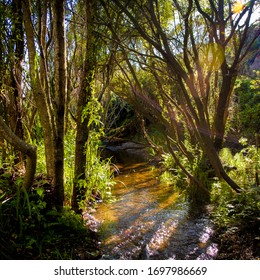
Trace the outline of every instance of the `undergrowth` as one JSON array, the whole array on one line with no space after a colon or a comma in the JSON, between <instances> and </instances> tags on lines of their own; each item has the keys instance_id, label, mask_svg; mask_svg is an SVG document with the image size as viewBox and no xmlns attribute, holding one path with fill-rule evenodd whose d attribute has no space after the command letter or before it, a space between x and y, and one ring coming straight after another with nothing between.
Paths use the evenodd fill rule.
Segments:
<instances>
[{"instance_id":1,"label":"undergrowth","mask_svg":"<svg viewBox=\"0 0 260 280\"><path fill-rule=\"evenodd\" d=\"M0 259L95 259L98 255L98 251L95 242L95 237L92 232L87 229L81 216L76 214L68 208L64 208L62 212L57 211L50 206L45 198L46 194L44 188L39 187L28 193L17 186L17 190L14 196L7 201L2 199L0 202Z\"/></svg>"},{"instance_id":2,"label":"undergrowth","mask_svg":"<svg viewBox=\"0 0 260 280\"><path fill-rule=\"evenodd\" d=\"M84 109L82 118L88 117L88 127L91 128L89 132L88 139L85 148L86 159L85 174L85 180L78 180L78 187L83 191L80 193L84 193L84 197L79 197L79 206L83 211L87 208L89 204L99 201L109 200L112 196L112 187L114 183L112 179L114 171L111 167L111 163L110 159L101 159L101 153L102 143L101 139L104 135L104 129L100 113L103 109L102 107L96 98L92 97L92 98L88 104Z\"/></svg>"},{"instance_id":3,"label":"undergrowth","mask_svg":"<svg viewBox=\"0 0 260 280\"><path fill-rule=\"evenodd\" d=\"M164 161L162 162L164 170L160 177L160 178L163 183L172 184L173 186L173 190L182 192L190 203L190 208L191 212L198 212L203 211L204 207L208 204L210 199L208 190L210 190L212 182L216 178L211 178L209 174L212 172L211 169L207 170L205 166L205 161L200 153L197 150L197 156L192 163L186 157L179 154L178 158L180 162L190 174L194 175L196 179L202 183L203 188L198 184L196 180L193 180L188 177L179 165L176 164L173 157L170 153L166 153L162 155Z\"/></svg>"},{"instance_id":4,"label":"undergrowth","mask_svg":"<svg viewBox=\"0 0 260 280\"><path fill-rule=\"evenodd\" d=\"M212 201L215 206L214 216L215 220L219 226L226 227L240 224L248 225L250 221L259 219L260 209L260 187L256 179L256 174L259 170L260 156L255 145L247 145L247 141L243 138L239 142L245 146L241 151L232 154L231 150L227 148L221 149L220 155L222 162L228 173L238 184L242 189L241 193L234 193L224 182L216 181L213 185L211 195Z\"/></svg>"},{"instance_id":5,"label":"undergrowth","mask_svg":"<svg viewBox=\"0 0 260 280\"><path fill-rule=\"evenodd\" d=\"M233 153L230 149L225 148L220 152L220 156L225 169L228 173L238 184L242 190L239 194L235 192L225 183L218 180L213 183L211 191L211 202L213 209L211 212L212 218L216 226L216 230L220 246L219 259L250 259L259 258L260 254L260 248L259 244L260 236L260 188L256 173L259 171L259 154L255 145L247 145L246 139L241 139L239 142L245 146L239 152Z\"/></svg>"},{"instance_id":6,"label":"undergrowth","mask_svg":"<svg viewBox=\"0 0 260 280\"><path fill-rule=\"evenodd\" d=\"M193 165L189 165L184 159L180 159L183 165L194 175L205 183L206 181L206 186L210 192L210 200L213 207L212 216L217 226L226 229L233 226L251 226L254 222L254 225L258 226L260 218L260 188L256 179L256 173L259 172L260 166L260 155L255 145L248 145L246 138L240 139L240 144L244 146L239 152L233 153L229 148L223 148L220 152L220 157L223 165L230 177L234 179L242 189L241 193L236 193L224 182L213 176L212 175L212 169L208 166L203 166L203 161L197 160ZM189 197L190 193L190 187L185 174L175 163L173 157L169 154L163 154L163 165L164 171L161 176L162 183L171 183L174 187L184 191Z\"/></svg>"},{"instance_id":7,"label":"undergrowth","mask_svg":"<svg viewBox=\"0 0 260 280\"><path fill-rule=\"evenodd\" d=\"M215 223L220 227L226 229L230 227L237 226L250 226L250 223L255 223L259 219L260 207L260 191L259 187L253 186L245 190L240 193L235 193L230 190L229 186L222 182L217 182L213 184L211 195L211 201L214 206L214 210L212 213Z\"/></svg>"}]
</instances>

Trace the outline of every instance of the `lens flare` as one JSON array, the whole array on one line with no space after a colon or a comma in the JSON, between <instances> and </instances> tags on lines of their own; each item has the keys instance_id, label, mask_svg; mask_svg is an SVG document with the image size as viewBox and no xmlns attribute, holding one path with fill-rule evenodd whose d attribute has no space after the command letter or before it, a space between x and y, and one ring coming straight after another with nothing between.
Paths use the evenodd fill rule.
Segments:
<instances>
[{"instance_id":1,"label":"lens flare","mask_svg":"<svg viewBox=\"0 0 260 280\"><path fill-rule=\"evenodd\" d=\"M245 4L244 4L240 1L236 1L233 6L232 13L234 14L239 13L245 8Z\"/></svg>"}]
</instances>

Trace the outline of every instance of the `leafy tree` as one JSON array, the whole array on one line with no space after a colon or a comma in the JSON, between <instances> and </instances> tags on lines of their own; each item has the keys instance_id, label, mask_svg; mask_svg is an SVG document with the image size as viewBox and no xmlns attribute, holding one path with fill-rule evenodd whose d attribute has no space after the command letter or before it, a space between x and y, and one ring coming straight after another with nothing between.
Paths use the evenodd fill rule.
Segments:
<instances>
[{"instance_id":1,"label":"leafy tree","mask_svg":"<svg viewBox=\"0 0 260 280\"><path fill-rule=\"evenodd\" d=\"M240 64L249 52L250 45L257 39L257 31L251 38L250 43L246 39L250 29L250 19L257 1L252 1L240 7L233 5L231 1L210 1L206 3L201 1L149 1L136 0L127 2L115 0L109 2L101 1L109 19L107 24L111 31L111 37L120 45L120 52L117 56L118 66L128 85L127 98L139 102L138 110L144 114L148 115L152 113L166 129L166 138L176 162L181 166L190 180L203 187L198 179L182 165L176 153L176 148L190 160L194 160L192 153L183 142L183 133L193 147L198 146L202 152L200 164L205 165L205 157L208 159L215 172L216 176L225 180L234 191L239 192L240 188L237 184L225 171L218 154L224 140L225 131L231 99ZM151 91L140 82L140 74L146 71L151 73L157 84L157 92ZM117 10L117 17L113 16Z\"/></svg>"}]
</instances>

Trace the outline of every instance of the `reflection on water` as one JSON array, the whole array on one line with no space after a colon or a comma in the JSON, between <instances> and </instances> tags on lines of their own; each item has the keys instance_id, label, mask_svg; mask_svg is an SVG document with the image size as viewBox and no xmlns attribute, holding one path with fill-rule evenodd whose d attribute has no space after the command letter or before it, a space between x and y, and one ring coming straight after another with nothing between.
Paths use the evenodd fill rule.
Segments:
<instances>
[{"instance_id":1,"label":"reflection on water","mask_svg":"<svg viewBox=\"0 0 260 280\"><path fill-rule=\"evenodd\" d=\"M202 216L195 218L189 218L188 213L188 205L178 193L174 192L172 186L160 184L155 170L148 166L140 165L132 165L124 168L116 179L117 184L115 185L114 192L116 199L114 203L100 205L94 216L99 222L98 230L101 241L101 250L103 254L103 259L213 259L216 255L218 250L216 244L211 241L211 237L213 233L212 226L207 216Z\"/></svg>"}]
</instances>

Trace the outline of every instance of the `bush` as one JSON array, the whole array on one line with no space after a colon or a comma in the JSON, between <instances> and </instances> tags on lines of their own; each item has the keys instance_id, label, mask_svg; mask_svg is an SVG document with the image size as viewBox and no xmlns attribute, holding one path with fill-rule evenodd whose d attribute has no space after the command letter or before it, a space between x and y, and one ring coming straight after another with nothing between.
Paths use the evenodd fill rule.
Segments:
<instances>
[{"instance_id":1,"label":"bush","mask_svg":"<svg viewBox=\"0 0 260 280\"><path fill-rule=\"evenodd\" d=\"M213 184L211 195L211 200L214 206L214 209L212 213L213 218L218 227L225 228L236 226L250 226L250 222L257 222L257 218L259 218L260 204L260 188L255 186L250 187L246 190L244 190L240 193L235 193L224 183L217 182Z\"/></svg>"},{"instance_id":2,"label":"bush","mask_svg":"<svg viewBox=\"0 0 260 280\"><path fill-rule=\"evenodd\" d=\"M212 201L215 205L215 209L213 213L214 218L217 224L222 227L228 227L241 224L246 226L250 220L254 220L259 216L260 204L260 187L256 185L255 174L259 168L260 156L255 145L247 145L247 139L241 137L240 142L244 147L242 150L234 154L227 148L222 149L220 152L220 157L226 170L233 179L242 187L242 193L234 193L225 183L217 181L213 186L211 195Z\"/></svg>"}]
</instances>

